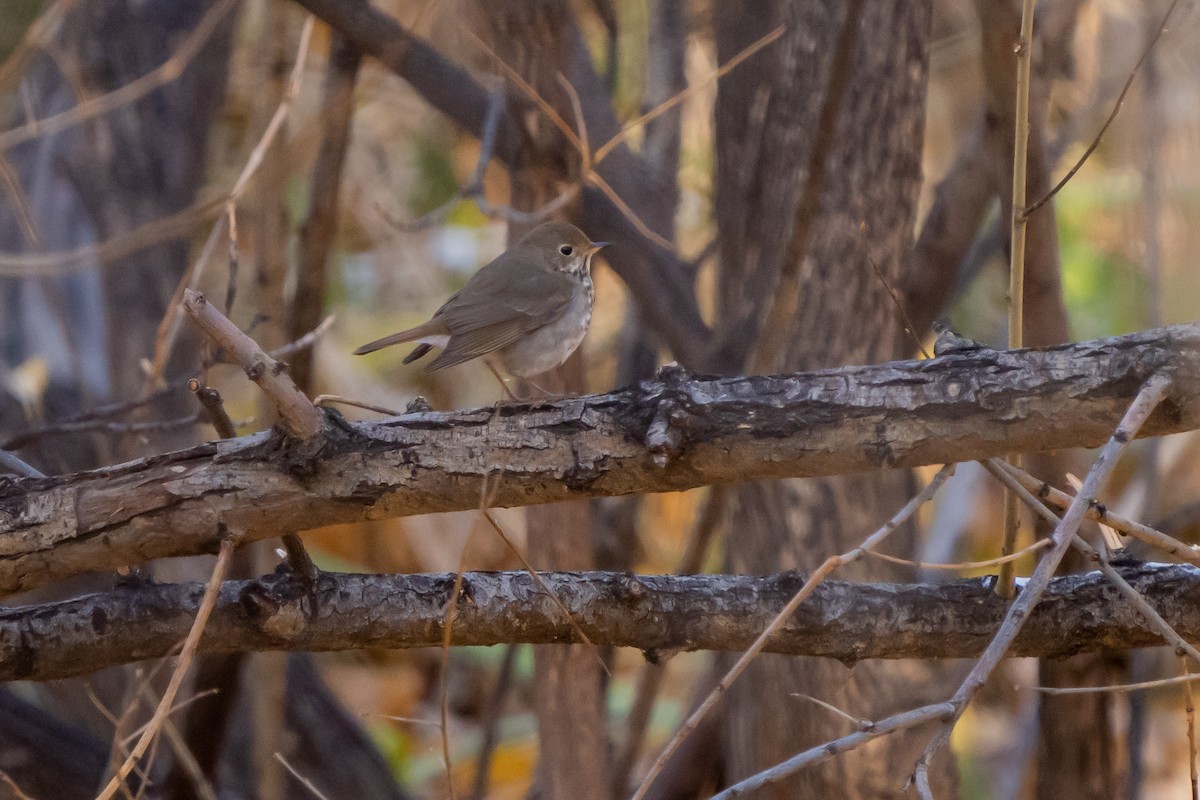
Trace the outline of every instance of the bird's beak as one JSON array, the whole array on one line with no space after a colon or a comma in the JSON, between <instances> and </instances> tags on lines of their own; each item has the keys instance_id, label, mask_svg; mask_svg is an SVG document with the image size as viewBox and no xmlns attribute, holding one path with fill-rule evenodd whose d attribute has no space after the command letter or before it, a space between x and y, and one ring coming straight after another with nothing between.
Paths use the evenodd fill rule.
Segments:
<instances>
[{"instance_id":1,"label":"bird's beak","mask_svg":"<svg viewBox=\"0 0 1200 800\"><path fill-rule=\"evenodd\" d=\"M595 253L611 244L610 242L593 242L589 251L589 255Z\"/></svg>"}]
</instances>

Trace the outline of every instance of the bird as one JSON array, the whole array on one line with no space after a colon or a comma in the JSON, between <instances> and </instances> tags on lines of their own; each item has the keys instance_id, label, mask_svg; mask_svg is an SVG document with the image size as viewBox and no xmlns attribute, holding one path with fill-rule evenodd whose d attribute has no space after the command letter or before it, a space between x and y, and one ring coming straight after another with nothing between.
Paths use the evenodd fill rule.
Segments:
<instances>
[{"instance_id":1,"label":"bird","mask_svg":"<svg viewBox=\"0 0 1200 800\"><path fill-rule=\"evenodd\" d=\"M404 365L420 359L436 346L443 351L427 364L426 371L436 371L481 357L503 383L496 366L517 378L530 379L562 364L581 344L590 323L594 299L594 288L590 271L592 257L609 242L593 242L580 229L562 220L542 223L477 272L424 323L368 343L353 351L360 356L398 343L415 342L419 343L403 360Z\"/></svg>"}]
</instances>

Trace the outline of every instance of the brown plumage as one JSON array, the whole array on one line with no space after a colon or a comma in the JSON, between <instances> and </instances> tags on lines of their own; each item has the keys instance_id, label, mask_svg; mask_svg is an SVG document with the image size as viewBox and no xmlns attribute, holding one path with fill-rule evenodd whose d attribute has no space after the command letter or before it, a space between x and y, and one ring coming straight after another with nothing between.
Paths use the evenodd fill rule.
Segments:
<instances>
[{"instance_id":1,"label":"brown plumage","mask_svg":"<svg viewBox=\"0 0 1200 800\"><path fill-rule=\"evenodd\" d=\"M403 361L409 363L424 356L434 346L445 348L426 368L433 371L492 354L507 371L520 377L531 377L561 364L579 344L589 324L594 293L590 273L591 256L607 243L593 243L577 227L565 222L555 221L542 224L480 270L425 323L363 345L354 352L361 355L401 342L421 342Z\"/></svg>"}]
</instances>

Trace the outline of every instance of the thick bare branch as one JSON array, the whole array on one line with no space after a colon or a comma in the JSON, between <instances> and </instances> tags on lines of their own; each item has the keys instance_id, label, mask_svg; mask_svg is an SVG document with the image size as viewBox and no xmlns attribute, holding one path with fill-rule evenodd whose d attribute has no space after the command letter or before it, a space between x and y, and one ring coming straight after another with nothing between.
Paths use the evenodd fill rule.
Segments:
<instances>
[{"instance_id":1,"label":"thick bare branch","mask_svg":"<svg viewBox=\"0 0 1200 800\"><path fill-rule=\"evenodd\" d=\"M539 574L572 613L573 623L526 572L466 573L450 640L455 645L579 642L581 630L596 644L635 647L655 658L681 650L744 650L803 584L795 573L761 577L722 575L658 576L600 572ZM313 591L288 577L228 582L223 586L200 645L200 652L268 650L334 651L368 647L401 648L440 646L447 604L454 582L454 574L378 575L322 573ZM981 653L1002 621L1008 604L990 589L990 579L970 579L941 584L863 584L825 580L765 647L768 652L824 656L851 662L869 658L968 658ZM59 603L0 609L0 680L47 680L85 673L112 665L168 655L188 633L206 586L201 583L175 585L126 582L110 591ZM1118 650L1162 644L1162 639L1133 605L1099 571L1054 579L1014 644L1011 655L1057 657L1104 649ZM1192 641L1200 640L1200 569L1186 565L1147 564L1122 568L1121 574L1181 635Z\"/></svg>"},{"instance_id":2,"label":"thick bare branch","mask_svg":"<svg viewBox=\"0 0 1200 800\"><path fill-rule=\"evenodd\" d=\"M523 506L583 497L671 491L750 479L812 476L988 458L1008 452L1094 446L1103 443L1142 384L1153 373L1167 369L1173 377L1171 393L1140 433L1156 436L1200 427L1200 325L1191 324L1042 350L997 351L779 376L696 378L668 369L656 380L607 394L538 405L519 404L469 411L415 413L378 423L327 426L325 440L303 446L267 432L70 476L0 480L0 593L13 593L65 576L163 557L216 551L221 524L244 533L247 541L328 524L477 507L481 482L498 471L505 473L493 506Z\"/></svg>"}]
</instances>

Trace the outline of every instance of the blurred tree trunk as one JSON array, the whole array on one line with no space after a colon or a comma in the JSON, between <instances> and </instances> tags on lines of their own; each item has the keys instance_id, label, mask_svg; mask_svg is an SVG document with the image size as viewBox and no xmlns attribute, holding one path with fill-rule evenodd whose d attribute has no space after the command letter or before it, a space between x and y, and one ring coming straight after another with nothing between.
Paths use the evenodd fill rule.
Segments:
<instances>
[{"instance_id":1,"label":"blurred tree trunk","mask_svg":"<svg viewBox=\"0 0 1200 800\"><path fill-rule=\"evenodd\" d=\"M780 0L756 15L722 3L713 8L719 61L723 63L779 24L787 26L778 44L726 76L717 88L717 212L721 261L719 307L728 370L756 361L762 369L795 370L886 361L912 349L897 322L897 311L876 267L894 284L911 265L913 218L919 188L931 4L862 0L850 3ZM851 724L795 695L813 695L859 718L877 718L949 693L947 669L914 663L864 663L851 668L828 660L761 657L731 691L726 734L731 781L747 776L815 744L851 732ZM910 474L890 472L841 478L743 485L734 492L740 534L729 539L729 557L735 572L762 573L792 567L810 571L828 556L850 549L895 512L915 489ZM927 736L920 729L838 758L777 788L779 797L898 797ZM951 759L935 763L940 798L955 795ZM772 288L789 293L779 298L795 311L771 321ZM772 340L781 343L776 354L763 349ZM870 563L871 576L880 580L880 564ZM862 577L865 573L850 569L843 577ZM893 535L911 540L911 529Z\"/></svg>"},{"instance_id":2,"label":"blurred tree trunk","mask_svg":"<svg viewBox=\"0 0 1200 800\"><path fill-rule=\"evenodd\" d=\"M213 0L89 0L69 8L49 47L34 53L23 74L15 126L64 111L130 83L164 63L205 20L218 23L176 80L112 111L16 145L4 153L20 185L0 194L0 252L55 255L121 239L147 223L191 207L205 177L208 128L223 102L235 13ZM105 262L94 251L77 260L59 259L64 270L38 269L0 281L0 361L11 367L34 358L43 360L49 380L41 405L46 419L63 419L109 401L137 397L146 381L140 362L153 354L156 328L188 262L189 238L174 234ZM81 680L37 686L40 705L84 728L73 731L64 723L41 718L36 705L5 703L0 710L0 727L17 739L38 730L38 757L30 760L2 758L19 786L56 785L56 796L94 796L101 774L85 751L106 750L114 728L97 707L96 697L115 716L138 704L133 689L147 681L132 670L110 669ZM81 435L43 439L22 454L47 472L73 471L189 444L193 434L187 427L118 440ZM193 408L194 399L182 391L153 407L157 418L178 418ZM108 576L89 576L51 588L52 594L74 593L108 584ZM176 375L198 363L198 348L180 344L167 375ZM0 398L0 436L31 424ZM57 763L76 749L81 757L76 769L62 770ZM82 745L83 729L94 738L94 745ZM0 744L8 754L13 738Z\"/></svg>"},{"instance_id":3,"label":"blurred tree trunk","mask_svg":"<svg viewBox=\"0 0 1200 800\"><path fill-rule=\"evenodd\" d=\"M609 800L609 783L603 683L596 647L587 645L535 646L534 698L538 724L539 752L533 795L548 800ZM499 57L574 127L575 114L570 97L559 76L570 74L570 48L578 36L571 7L563 0L495 0L478 5L484 35ZM579 178L580 154L569 151L560 132L544 113L522 115L525 135L510 174L512 208L532 212L555 199L570 181ZM593 569L591 505L584 501L533 507L526 511L529 560L536 569ZM538 383L577 393L584 389L582 354L578 351L568 362ZM536 224L509 224L510 244Z\"/></svg>"}]
</instances>

